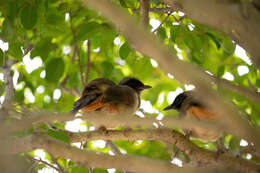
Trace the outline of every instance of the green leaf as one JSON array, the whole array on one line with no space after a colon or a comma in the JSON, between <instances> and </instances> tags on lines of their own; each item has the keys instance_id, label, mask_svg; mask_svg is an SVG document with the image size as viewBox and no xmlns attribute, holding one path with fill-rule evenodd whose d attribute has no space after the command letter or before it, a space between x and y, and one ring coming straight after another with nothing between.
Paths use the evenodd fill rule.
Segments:
<instances>
[{"instance_id":1,"label":"green leaf","mask_svg":"<svg viewBox=\"0 0 260 173\"><path fill-rule=\"evenodd\" d=\"M157 32L156 35L157 35L163 40L167 37L166 32L164 27L160 27Z\"/></svg>"},{"instance_id":2,"label":"green leaf","mask_svg":"<svg viewBox=\"0 0 260 173\"><path fill-rule=\"evenodd\" d=\"M260 88L260 79L256 79L256 86Z\"/></svg>"},{"instance_id":3,"label":"green leaf","mask_svg":"<svg viewBox=\"0 0 260 173\"><path fill-rule=\"evenodd\" d=\"M77 33L77 39L83 41L95 36L101 29L101 25L95 22L87 22L89 23L84 23L79 26L79 29Z\"/></svg>"},{"instance_id":4,"label":"green leaf","mask_svg":"<svg viewBox=\"0 0 260 173\"><path fill-rule=\"evenodd\" d=\"M21 49L21 45L17 43L10 43L9 46L8 53L14 57L15 59L20 60L22 59L23 55L23 53Z\"/></svg>"},{"instance_id":5,"label":"green leaf","mask_svg":"<svg viewBox=\"0 0 260 173\"><path fill-rule=\"evenodd\" d=\"M0 82L0 94L1 96L4 92L4 88L5 86L3 82L1 80Z\"/></svg>"},{"instance_id":6,"label":"green leaf","mask_svg":"<svg viewBox=\"0 0 260 173\"><path fill-rule=\"evenodd\" d=\"M126 42L120 47L119 51L119 55L122 59L126 59L128 56L131 50L131 49Z\"/></svg>"},{"instance_id":7,"label":"green leaf","mask_svg":"<svg viewBox=\"0 0 260 173\"><path fill-rule=\"evenodd\" d=\"M0 66L4 65L3 64L4 58L4 54L1 48L0 50Z\"/></svg>"},{"instance_id":8,"label":"green leaf","mask_svg":"<svg viewBox=\"0 0 260 173\"><path fill-rule=\"evenodd\" d=\"M93 171L93 173L107 173L109 172L105 169L95 168Z\"/></svg>"},{"instance_id":9,"label":"green leaf","mask_svg":"<svg viewBox=\"0 0 260 173\"><path fill-rule=\"evenodd\" d=\"M46 80L53 83L57 83L62 76L64 72L65 67L65 63L64 63L63 59L59 58L53 58L55 59L51 59L46 66Z\"/></svg>"},{"instance_id":10,"label":"green leaf","mask_svg":"<svg viewBox=\"0 0 260 173\"><path fill-rule=\"evenodd\" d=\"M24 28L29 30L33 28L37 22L37 12L36 7L26 4L28 5L25 5L21 11L20 16L21 22Z\"/></svg>"},{"instance_id":11,"label":"green leaf","mask_svg":"<svg viewBox=\"0 0 260 173\"><path fill-rule=\"evenodd\" d=\"M82 167L76 166L74 167L69 168L69 171L67 172L72 173L86 173L90 172L86 169Z\"/></svg>"},{"instance_id":12,"label":"green leaf","mask_svg":"<svg viewBox=\"0 0 260 173\"><path fill-rule=\"evenodd\" d=\"M230 141L229 145L229 149L233 151L234 153L234 151L238 151L240 147L240 143L239 139L233 136Z\"/></svg>"},{"instance_id":13,"label":"green leaf","mask_svg":"<svg viewBox=\"0 0 260 173\"><path fill-rule=\"evenodd\" d=\"M14 34L15 30L14 32L14 27L10 20L5 19L2 26L2 31L1 36L2 36L4 41L13 41Z\"/></svg>"},{"instance_id":14,"label":"green leaf","mask_svg":"<svg viewBox=\"0 0 260 173\"><path fill-rule=\"evenodd\" d=\"M225 70L225 66L221 66L218 68L217 75L218 77L222 76L224 74Z\"/></svg>"},{"instance_id":15,"label":"green leaf","mask_svg":"<svg viewBox=\"0 0 260 173\"><path fill-rule=\"evenodd\" d=\"M155 4L155 5L159 5L160 4L160 0L152 0L151 2Z\"/></svg>"},{"instance_id":16,"label":"green leaf","mask_svg":"<svg viewBox=\"0 0 260 173\"><path fill-rule=\"evenodd\" d=\"M70 143L70 139L69 138L65 133L61 131L57 131L49 129L47 132L47 135L51 136L57 139L67 143L69 144Z\"/></svg>"},{"instance_id":17,"label":"green leaf","mask_svg":"<svg viewBox=\"0 0 260 173\"><path fill-rule=\"evenodd\" d=\"M222 42L221 46L223 50L226 54L231 55L234 53L235 49L235 45L229 38L225 38Z\"/></svg>"},{"instance_id":18,"label":"green leaf","mask_svg":"<svg viewBox=\"0 0 260 173\"><path fill-rule=\"evenodd\" d=\"M49 55L52 50L55 50L55 47L56 45L52 43L50 38L44 38L46 39L42 39L36 44L35 49L33 49L31 53L31 57L33 57L40 56L43 61L43 62L47 59Z\"/></svg>"},{"instance_id":19,"label":"green leaf","mask_svg":"<svg viewBox=\"0 0 260 173\"><path fill-rule=\"evenodd\" d=\"M46 20L48 24L53 25L57 25L63 22L64 20L64 16L60 15L58 12L54 13L56 12L52 12L48 14Z\"/></svg>"},{"instance_id":20,"label":"green leaf","mask_svg":"<svg viewBox=\"0 0 260 173\"><path fill-rule=\"evenodd\" d=\"M219 49L221 45L220 44L220 40L219 39L215 37L215 35L210 32L207 32L206 35L207 35L212 39L215 44L217 48L218 49Z\"/></svg>"},{"instance_id":21,"label":"green leaf","mask_svg":"<svg viewBox=\"0 0 260 173\"><path fill-rule=\"evenodd\" d=\"M125 8L127 8L127 6L125 2L125 0L119 0L121 6Z\"/></svg>"},{"instance_id":22,"label":"green leaf","mask_svg":"<svg viewBox=\"0 0 260 173\"><path fill-rule=\"evenodd\" d=\"M176 43L176 38L183 32L183 28L179 25L174 25L170 28L170 32L171 40Z\"/></svg>"},{"instance_id":23,"label":"green leaf","mask_svg":"<svg viewBox=\"0 0 260 173\"><path fill-rule=\"evenodd\" d=\"M103 66L102 71L103 76L109 78L110 77L112 73L114 68L113 64L109 61L104 61L102 64L102 68Z\"/></svg>"}]
</instances>

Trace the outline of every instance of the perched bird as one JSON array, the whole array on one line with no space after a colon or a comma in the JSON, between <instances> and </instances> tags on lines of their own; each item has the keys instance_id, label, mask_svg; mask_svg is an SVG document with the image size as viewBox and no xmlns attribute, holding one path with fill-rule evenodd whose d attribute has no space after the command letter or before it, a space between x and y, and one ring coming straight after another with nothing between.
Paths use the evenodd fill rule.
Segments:
<instances>
[{"instance_id":1,"label":"perched bird","mask_svg":"<svg viewBox=\"0 0 260 173\"><path fill-rule=\"evenodd\" d=\"M142 83L142 82L135 78L126 77L119 82L119 84L116 84L112 81L105 78L99 78L92 80L89 84L85 86L82 95L79 100L75 102L73 110L70 112L74 113L78 111L78 110L82 110L82 112L91 112L100 111L105 113L116 114L121 113L134 114L139 107L140 103L140 92L143 90L151 87Z\"/></svg>"},{"instance_id":2,"label":"perched bird","mask_svg":"<svg viewBox=\"0 0 260 173\"><path fill-rule=\"evenodd\" d=\"M82 110L82 112L90 111L91 112L99 110L107 106L107 105L101 102L105 93L109 87L116 86L116 84L112 81L105 78L96 78L87 84L84 89L82 95L74 104L74 106L72 110L71 109L71 113L74 113L78 111L78 110Z\"/></svg>"},{"instance_id":3,"label":"perched bird","mask_svg":"<svg viewBox=\"0 0 260 173\"><path fill-rule=\"evenodd\" d=\"M165 108L164 109L164 110L168 110L173 109L179 112L181 117L182 115L183 117L184 118L194 118L201 121L206 120L204 121L216 122L218 119L216 115L205 105L197 98L195 98L194 93L196 91L187 91L178 95L175 99L172 104ZM185 132L186 130L189 134L190 132L189 136L195 139L198 139L207 142L213 142L220 138L222 134L220 131L218 131L211 129L194 125L194 127L190 127L189 129L184 129Z\"/></svg>"}]
</instances>

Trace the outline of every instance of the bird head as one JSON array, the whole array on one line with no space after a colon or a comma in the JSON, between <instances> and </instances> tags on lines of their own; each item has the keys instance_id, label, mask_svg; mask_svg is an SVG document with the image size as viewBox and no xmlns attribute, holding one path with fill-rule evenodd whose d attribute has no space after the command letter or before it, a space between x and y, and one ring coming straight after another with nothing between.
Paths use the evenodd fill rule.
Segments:
<instances>
[{"instance_id":1,"label":"bird head","mask_svg":"<svg viewBox=\"0 0 260 173\"><path fill-rule=\"evenodd\" d=\"M181 107L183 102L188 96L189 95L185 92L180 94L175 98L175 99L172 104L163 109L165 112L165 110L169 110L173 109L176 110L180 110Z\"/></svg>"},{"instance_id":2,"label":"bird head","mask_svg":"<svg viewBox=\"0 0 260 173\"><path fill-rule=\"evenodd\" d=\"M119 85L125 85L130 87L136 91L138 93L139 93L144 90L147 89L152 88L152 87L148 85L144 85L141 81L133 77L126 77L122 79L119 83Z\"/></svg>"}]
</instances>

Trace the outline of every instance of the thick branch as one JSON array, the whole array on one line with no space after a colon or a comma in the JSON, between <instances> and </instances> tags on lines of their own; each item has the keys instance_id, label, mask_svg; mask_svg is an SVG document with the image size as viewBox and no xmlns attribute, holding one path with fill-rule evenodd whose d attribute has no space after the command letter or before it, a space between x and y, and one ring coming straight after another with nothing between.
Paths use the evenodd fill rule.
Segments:
<instances>
[{"instance_id":1,"label":"thick branch","mask_svg":"<svg viewBox=\"0 0 260 173\"><path fill-rule=\"evenodd\" d=\"M216 130L220 131L225 129L224 127L218 124L210 122L205 122L187 119L177 119L170 116L164 119L159 122L153 118L138 118L131 115L112 115L108 116L103 114L97 113L84 114L81 118L89 123L92 123L96 127L104 126L107 128L113 128L122 126L129 127L144 127L153 128L155 123L162 123L166 127L170 127L174 126L176 127L188 129L196 125L202 127L207 128L212 130ZM0 126L0 137L3 138L7 136L11 133L29 128L34 124L39 123L50 123L54 121L64 122L67 121L72 120L80 117L74 117L76 116L66 113L60 114L41 112L33 112L28 115L22 120L14 122L10 125L4 125Z\"/></svg>"},{"instance_id":2,"label":"thick branch","mask_svg":"<svg viewBox=\"0 0 260 173\"><path fill-rule=\"evenodd\" d=\"M72 142L76 142L94 140L126 140L130 141L143 140L154 140L166 142L174 145L187 155L188 155L192 162L198 166L207 166L223 168L226 167L230 167L239 170L243 172L257 172L260 167L246 160L225 155L219 155L215 152L200 148L190 141L184 136L177 132L173 130L167 129L152 129L150 130L131 130L127 131L109 130L105 133L101 131L94 131L82 133L68 133L69 136Z\"/></svg>"},{"instance_id":3,"label":"thick branch","mask_svg":"<svg viewBox=\"0 0 260 173\"><path fill-rule=\"evenodd\" d=\"M224 32L249 52L252 56L252 58L260 70L260 51L259 47L260 39L260 14L253 4L250 3L244 4L243 8L246 13L246 17L242 12L241 7L242 3L235 3L231 1L225 2L226 1L204 0L162 0L166 3L171 6L175 7L176 3L180 4L180 5L187 16L201 23L209 25L220 30Z\"/></svg>"},{"instance_id":4,"label":"thick branch","mask_svg":"<svg viewBox=\"0 0 260 173\"><path fill-rule=\"evenodd\" d=\"M254 142L256 147L260 150L260 133L256 129L249 125L246 121L242 120L239 114L235 108L230 105L228 106L224 104L223 99L220 95L213 91L210 85L211 80L209 76L205 74L205 72L200 69L189 64L187 64L181 61L174 55L156 38L151 34L150 34L142 27L138 25L136 21L132 18L122 9L117 6L106 0L84 0L86 4L98 10L105 16L114 22L119 27L121 32L126 36L128 40L136 49L144 54L157 60L164 71L168 73L174 74L175 78L182 82L187 83L191 83L195 85L198 89L198 93L202 98L202 100L205 100L205 104L209 105L212 109L219 117L219 122L225 124L228 128L228 125L232 125L229 130L234 134L249 140L249 141Z\"/></svg>"},{"instance_id":5,"label":"thick branch","mask_svg":"<svg viewBox=\"0 0 260 173\"><path fill-rule=\"evenodd\" d=\"M260 93L249 89L245 87L236 85L227 80L218 78L219 77L213 76L212 77L213 81L211 81L217 84L217 85L222 86L236 93L240 94L240 95L253 100L259 104L260 104Z\"/></svg>"},{"instance_id":6,"label":"thick branch","mask_svg":"<svg viewBox=\"0 0 260 173\"><path fill-rule=\"evenodd\" d=\"M14 96L14 93L15 89L14 91L13 78L11 68L12 65L16 63L16 61L12 60L8 60L5 64L1 69L2 69L4 74L5 90L5 99L3 103L3 107L7 109L9 109L11 108Z\"/></svg>"},{"instance_id":7,"label":"thick branch","mask_svg":"<svg viewBox=\"0 0 260 173\"><path fill-rule=\"evenodd\" d=\"M50 138L43 135L33 135L35 136L28 137L22 141L19 142L14 145L9 145L10 149L14 146L13 150L8 151L15 152L25 148L26 151L30 151L34 149L39 148L46 150L46 151L59 157L70 159L75 162L82 163L80 164L86 165L97 168L104 168L106 169L111 168L115 168L119 170L126 170L131 172L144 173L156 173L160 172L167 173L177 173L181 172L183 173L188 172L186 173L199 172L205 172L205 169L189 168L180 168L171 164L168 162L157 160L150 159L142 157L135 156L119 155L113 156L106 154L101 153L97 154L94 152L81 150L59 141Z\"/></svg>"},{"instance_id":8,"label":"thick branch","mask_svg":"<svg viewBox=\"0 0 260 173\"><path fill-rule=\"evenodd\" d=\"M149 7L150 9L149 5L149 1L151 0L140 0L141 17L141 23L146 27L148 26L149 20Z\"/></svg>"},{"instance_id":9,"label":"thick branch","mask_svg":"<svg viewBox=\"0 0 260 173\"><path fill-rule=\"evenodd\" d=\"M4 58L5 61L3 66L1 67L0 68L3 72L4 76L5 90L5 98L2 107L0 111L0 122L4 121L8 115L8 110L12 109L13 102L14 96L15 91L13 83L13 77L11 68L13 64L14 64L18 61L12 60L5 60L6 59L4 56Z\"/></svg>"}]
</instances>

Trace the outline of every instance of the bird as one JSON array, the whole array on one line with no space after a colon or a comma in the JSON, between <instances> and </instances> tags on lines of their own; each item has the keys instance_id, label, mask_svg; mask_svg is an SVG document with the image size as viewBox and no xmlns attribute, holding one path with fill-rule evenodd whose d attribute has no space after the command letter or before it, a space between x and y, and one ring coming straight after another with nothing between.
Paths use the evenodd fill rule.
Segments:
<instances>
[{"instance_id":1,"label":"bird","mask_svg":"<svg viewBox=\"0 0 260 173\"><path fill-rule=\"evenodd\" d=\"M199 100L200 99L195 96L196 91L192 90L190 91L186 91L177 95L177 96L171 105L167 106L164 110L164 111L173 109L179 112L181 117L184 117L188 119L196 119L194 120L213 122L213 123L218 121L218 116L209 108ZM201 127L197 125L193 125L195 126L188 129L184 129L184 133L186 130L186 134L190 137L194 139L197 139L206 142L215 142L222 136L222 132L220 130L218 131L204 127Z\"/></svg>"},{"instance_id":2,"label":"bird","mask_svg":"<svg viewBox=\"0 0 260 173\"><path fill-rule=\"evenodd\" d=\"M133 77L125 77L117 84L110 80L105 78L97 78L88 83L85 87L83 91L82 95L75 103L71 113L76 113L79 109L83 112L100 112L110 114L118 114L122 113L129 114L134 114L140 105L140 94L142 90L146 89L151 88L151 86L145 85L139 80Z\"/></svg>"}]
</instances>

